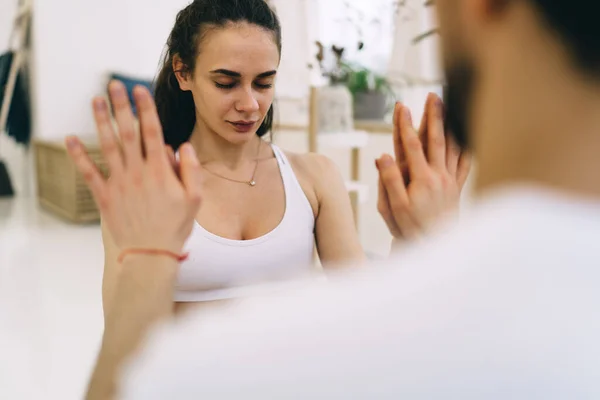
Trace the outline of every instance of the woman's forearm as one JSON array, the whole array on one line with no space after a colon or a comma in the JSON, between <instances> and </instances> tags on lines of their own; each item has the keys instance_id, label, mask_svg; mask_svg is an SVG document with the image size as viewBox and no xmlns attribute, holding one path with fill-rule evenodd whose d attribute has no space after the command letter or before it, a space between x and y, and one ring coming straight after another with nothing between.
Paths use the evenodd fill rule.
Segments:
<instances>
[{"instance_id":1,"label":"woman's forearm","mask_svg":"<svg viewBox=\"0 0 600 400\"><path fill-rule=\"evenodd\" d=\"M173 289L179 266L177 261L168 257L162 256L131 255L124 260L113 302L116 306L107 317L103 341L95 371L92 376L88 390L87 399L112 399L116 396L117 388L117 380L123 364L135 353L151 326L172 315L173 311Z\"/></svg>"}]
</instances>

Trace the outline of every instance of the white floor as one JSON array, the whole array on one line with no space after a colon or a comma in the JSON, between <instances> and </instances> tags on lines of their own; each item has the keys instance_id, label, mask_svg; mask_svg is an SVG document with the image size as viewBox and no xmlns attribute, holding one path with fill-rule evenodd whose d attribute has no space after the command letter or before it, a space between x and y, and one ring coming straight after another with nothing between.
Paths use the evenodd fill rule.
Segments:
<instances>
[{"instance_id":1,"label":"white floor","mask_svg":"<svg viewBox=\"0 0 600 400\"><path fill-rule=\"evenodd\" d=\"M83 226L71 225L40 209L33 199L16 198L9 200L0 198L0 399L57 399L66 400L82 398L100 341L102 330L101 289L102 265L102 247L99 225Z\"/></svg>"}]
</instances>

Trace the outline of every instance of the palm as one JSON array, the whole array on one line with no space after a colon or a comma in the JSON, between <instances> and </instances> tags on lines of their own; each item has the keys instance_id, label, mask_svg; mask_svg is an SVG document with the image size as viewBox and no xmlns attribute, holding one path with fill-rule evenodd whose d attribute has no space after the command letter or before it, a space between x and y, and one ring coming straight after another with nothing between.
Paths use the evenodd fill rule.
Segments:
<instances>
[{"instance_id":1,"label":"palm","mask_svg":"<svg viewBox=\"0 0 600 400\"><path fill-rule=\"evenodd\" d=\"M380 175L380 185L378 207L393 236L397 238L409 238L420 236L445 215L457 210L461 192L470 168L470 158L450 140L446 139L443 127L443 110L440 99L434 95L430 95L427 102L422 124L417 135L413 127L410 115L406 107L397 105L394 114L394 140L395 162L388 156L382 157L377 163Z\"/></svg>"},{"instance_id":2,"label":"palm","mask_svg":"<svg viewBox=\"0 0 600 400\"><path fill-rule=\"evenodd\" d=\"M101 175L77 139L69 137L68 142L70 155L83 175L101 212L103 221L119 248L160 248L178 252L191 231L194 219L200 204L200 166L189 143L182 146L179 177L165 148L161 127L154 103L149 92L143 88L136 88L134 94L139 112L140 135L136 133L133 113L122 84L113 81L110 86L111 98L115 110L114 117L118 130L114 130L105 99L94 99L94 111L102 152L110 171L110 178L106 179ZM122 138L119 144L116 133Z\"/></svg>"}]
</instances>

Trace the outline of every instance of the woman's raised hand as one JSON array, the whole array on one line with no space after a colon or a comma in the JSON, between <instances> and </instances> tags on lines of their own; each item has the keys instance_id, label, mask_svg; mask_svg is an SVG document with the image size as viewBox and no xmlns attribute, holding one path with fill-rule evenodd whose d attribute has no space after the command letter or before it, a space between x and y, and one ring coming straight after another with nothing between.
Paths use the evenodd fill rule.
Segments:
<instances>
[{"instance_id":1,"label":"woman's raised hand","mask_svg":"<svg viewBox=\"0 0 600 400\"><path fill-rule=\"evenodd\" d=\"M108 85L120 142L115 133L106 102L102 97L93 99L93 111L97 127L102 154L109 168L110 178L106 179L87 154L83 145L76 137L68 137L66 141L68 151L91 191L102 216L103 220L117 246L122 250L136 248L164 250L179 253L192 229L195 217L200 207L202 190L200 166L194 150L188 142L181 146L178 173L174 168L172 150L166 150L161 126L152 96L146 88L138 86L133 92L139 118L139 135L136 128L135 120L125 88L121 82L113 81Z\"/></svg>"},{"instance_id":2,"label":"woman's raised hand","mask_svg":"<svg viewBox=\"0 0 600 400\"><path fill-rule=\"evenodd\" d=\"M414 239L423 235L445 215L458 210L460 195L469 173L471 161L470 156L455 144L453 140L445 135L443 120L444 111L441 98L431 93L425 105L425 111L419 132L415 131L409 108L397 103L394 112L394 139L395 161L390 155L385 155L375 161L379 172L378 210L395 239Z\"/></svg>"}]
</instances>

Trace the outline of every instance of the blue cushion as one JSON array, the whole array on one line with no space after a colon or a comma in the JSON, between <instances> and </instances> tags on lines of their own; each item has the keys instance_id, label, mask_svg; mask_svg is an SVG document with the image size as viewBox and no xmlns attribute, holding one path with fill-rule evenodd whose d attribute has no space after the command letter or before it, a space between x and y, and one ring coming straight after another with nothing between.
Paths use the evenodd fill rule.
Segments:
<instances>
[{"instance_id":1,"label":"blue cushion","mask_svg":"<svg viewBox=\"0 0 600 400\"><path fill-rule=\"evenodd\" d=\"M131 102L133 114L137 116L137 112L134 101L133 96L133 88L137 85L145 86L149 89L152 94L154 93L152 84L152 80L146 80L116 73L110 74L110 80L118 80L122 82L125 86L126 90L128 94L129 100Z\"/></svg>"}]
</instances>

